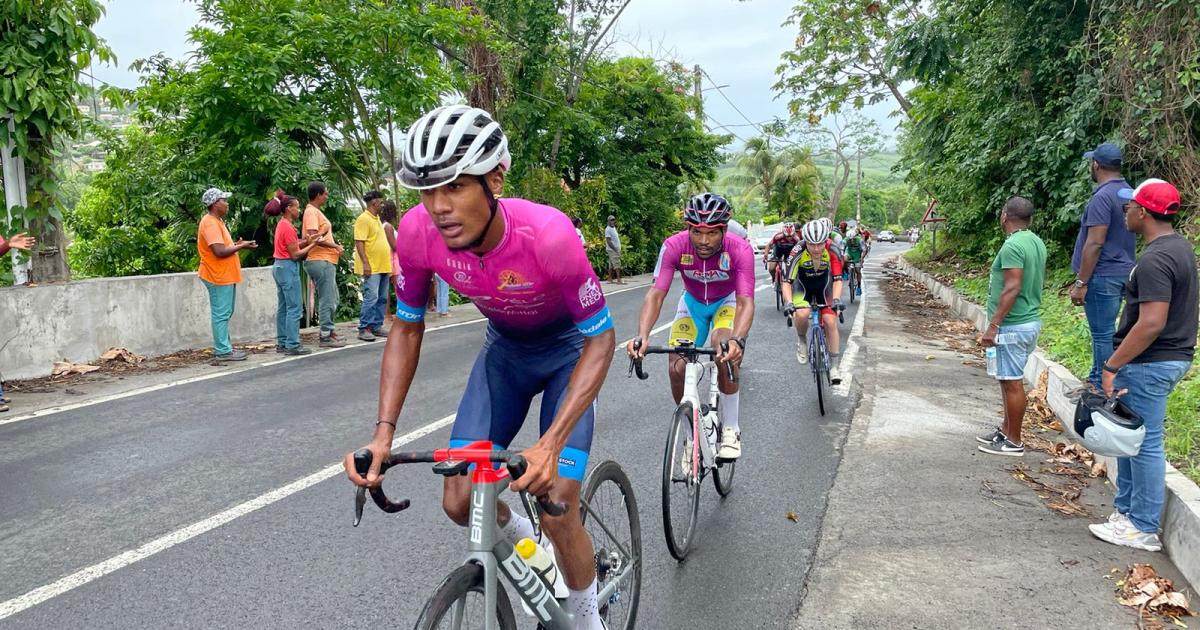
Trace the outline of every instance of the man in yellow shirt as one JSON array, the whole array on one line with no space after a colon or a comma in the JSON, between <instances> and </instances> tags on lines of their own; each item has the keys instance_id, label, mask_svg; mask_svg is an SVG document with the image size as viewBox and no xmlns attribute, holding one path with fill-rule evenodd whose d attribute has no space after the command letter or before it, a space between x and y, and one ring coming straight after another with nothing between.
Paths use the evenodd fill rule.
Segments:
<instances>
[{"instance_id":1,"label":"man in yellow shirt","mask_svg":"<svg viewBox=\"0 0 1200 630\"><path fill-rule=\"evenodd\" d=\"M230 209L226 200L231 194L216 188L210 188L202 195L202 202L208 210L199 223L197 245L200 262L198 275L208 290L211 314L211 324L214 340L214 356L219 361L241 361L247 358L246 352L232 349L229 332L229 321L234 311L237 284L241 281L239 250L256 248L256 241L233 240L223 219Z\"/></svg>"},{"instance_id":2,"label":"man in yellow shirt","mask_svg":"<svg viewBox=\"0 0 1200 630\"><path fill-rule=\"evenodd\" d=\"M354 272L363 278L362 293L362 303L358 333L358 340L369 342L388 335L383 328L388 296L388 282L392 271L391 248L387 240L379 214L383 201L383 195L377 191L370 191L363 196L366 208L355 221L353 234L355 247Z\"/></svg>"},{"instance_id":3,"label":"man in yellow shirt","mask_svg":"<svg viewBox=\"0 0 1200 630\"><path fill-rule=\"evenodd\" d=\"M337 265L344 248L335 241L330 221L324 215L322 209L328 199L328 193L323 182L315 181L308 185L309 202L304 212L302 220L302 228L304 237L316 235L316 246L310 251L304 264L305 270L315 285L318 301L318 311L320 327L319 347L326 348L340 347L345 345L334 332L334 317L337 310L339 299L336 277Z\"/></svg>"}]
</instances>

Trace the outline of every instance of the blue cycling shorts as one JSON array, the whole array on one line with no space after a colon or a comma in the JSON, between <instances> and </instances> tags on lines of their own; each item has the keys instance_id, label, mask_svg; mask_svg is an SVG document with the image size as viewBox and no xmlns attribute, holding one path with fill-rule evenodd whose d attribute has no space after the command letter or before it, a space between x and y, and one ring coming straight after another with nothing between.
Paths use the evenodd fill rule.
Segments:
<instances>
[{"instance_id":1,"label":"blue cycling shorts","mask_svg":"<svg viewBox=\"0 0 1200 630\"><path fill-rule=\"evenodd\" d=\"M535 396L542 393L540 413L540 433L544 434L552 424L582 350L584 337L574 326L536 340L520 340L504 336L489 323L483 346L472 368L450 437L450 448L460 448L478 440L490 440L499 448L507 448L522 426ZM595 416L594 400L575 426L559 459L559 476L581 481L585 473L592 439Z\"/></svg>"},{"instance_id":2,"label":"blue cycling shorts","mask_svg":"<svg viewBox=\"0 0 1200 630\"><path fill-rule=\"evenodd\" d=\"M711 330L718 329L732 329L736 311L736 294L732 293L709 304L704 304L684 291L680 299L670 333L670 340L673 344L685 339L691 341L698 347L704 347Z\"/></svg>"}]
</instances>

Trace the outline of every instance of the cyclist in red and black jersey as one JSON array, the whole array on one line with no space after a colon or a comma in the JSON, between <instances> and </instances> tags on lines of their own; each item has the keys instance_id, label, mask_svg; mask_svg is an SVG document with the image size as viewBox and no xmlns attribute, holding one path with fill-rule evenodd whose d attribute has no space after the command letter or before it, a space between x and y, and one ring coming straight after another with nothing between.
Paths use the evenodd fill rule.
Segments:
<instances>
[{"instance_id":1,"label":"cyclist in red and black jersey","mask_svg":"<svg viewBox=\"0 0 1200 630\"><path fill-rule=\"evenodd\" d=\"M800 243L801 238L797 231L794 223L787 222L782 225L781 230L774 235L771 241L764 251L763 258L766 263L770 277L774 278L776 269L780 262L784 261L796 244Z\"/></svg>"}]
</instances>

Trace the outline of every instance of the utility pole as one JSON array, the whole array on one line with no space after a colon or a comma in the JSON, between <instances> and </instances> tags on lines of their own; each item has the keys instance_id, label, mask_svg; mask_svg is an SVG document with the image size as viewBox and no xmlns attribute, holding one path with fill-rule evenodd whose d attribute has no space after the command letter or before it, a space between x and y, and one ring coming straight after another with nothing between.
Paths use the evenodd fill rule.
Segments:
<instances>
[{"instance_id":1,"label":"utility pole","mask_svg":"<svg viewBox=\"0 0 1200 630\"><path fill-rule=\"evenodd\" d=\"M863 154L861 150L859 150L856 156L856 169L857 173L856 182L856 210L855 215L856 221L861 222L861 187L862 181L861 162Z\"/></svg>"},{"instance_id":2,"label":"utility pole","mask_svg":"<svg viewBox=\"0 0 1200 630\"><path fill-rule=\"evenodd\" d=\"M702 131L704 130L703 97L702 94L702 72L698 63L694 67L694 97L696 101L696 120L698 128Z\"/></svg>"}]
</instances>

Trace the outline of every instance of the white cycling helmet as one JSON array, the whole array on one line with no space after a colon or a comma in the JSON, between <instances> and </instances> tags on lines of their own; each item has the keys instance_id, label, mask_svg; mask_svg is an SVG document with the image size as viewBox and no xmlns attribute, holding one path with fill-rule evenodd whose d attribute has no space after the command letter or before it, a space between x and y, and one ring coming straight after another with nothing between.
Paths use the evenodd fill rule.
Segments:
<instances>
[{"instance_id":1,"label":"white cycling helmet","mask_svg":"<svg viewBox=\"0 0 1200 630\"><path fill-rule=\"evenodd\" d=\"M1082 394L1076 406L1074 422L1074 430L1083 445L1095 454L1117 457L1132 457L1138 454L1145 435L1145 429L1142 418L1122 401L1114 399L1110 400L1102 394L1089 391Z\"/></svg>"},{"instance_id":2,"label":"white cycling helmet","mask_svg":"<svg viewBox=\"0 0 1200 630\"><path fill-rule=\"evenodd\" d=\"M818 219L806 223L801 230L802 235L805 242L814 244L825 243L829 236L830 232L830 228L826 223L827 220Z\"/></svg>"},{"instance_id":3,"label":"white cycling helmet","mask_svg":"<svg viewBox=\"0 0 1200 630\"><path fill-rule=\"evenodd\" d=\"M437 108L418 119L408 131L398 173L400 183L407 188L418 190L429 189L444 185L464 174L480 176L487 174L498 166L505 170L510 169L511 161L507 139L497 122L484 110L463 105L450 105Z\"/></svg>"}]
</instances>

